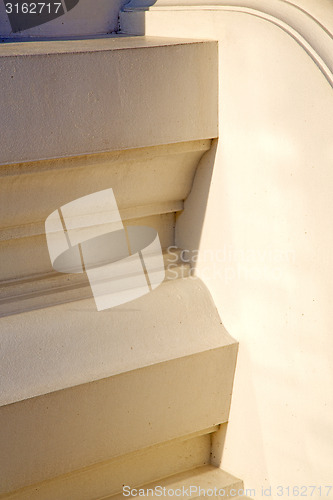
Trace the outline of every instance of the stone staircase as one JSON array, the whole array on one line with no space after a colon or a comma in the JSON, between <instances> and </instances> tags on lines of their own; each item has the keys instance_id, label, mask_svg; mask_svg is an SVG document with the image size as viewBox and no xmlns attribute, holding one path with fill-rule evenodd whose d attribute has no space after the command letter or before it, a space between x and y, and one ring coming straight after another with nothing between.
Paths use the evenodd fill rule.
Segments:
<instances>
[{"instance_id":1,"label":"stone staircase","mask_svg":"<svg viewBox=\"0 0 333 500\"><path fill-rule=\"evenodd\" d=\"M123 497L123 486L150 488L155 486L175 488L192 486L190 498L200 498L199 488L220 488L234 498L243 487L242 482L218 468L228 419L238 344L224 329L208 290L200 280L194 279L175 244L175 225L189 195L198 165L217 136L217 47L215 42L142 37L0 44L0 58L3 87L0 99L1 120L0 183L1 228L0 237L0 336L2 355L0 370L0 499L89 500ZM86 274L63 274L53 271L47 249L44 223L49 214L71 200L108 188L114 191L124 226L137 225L156 228L164 253L166 280L155 290L139 299L98 313Z\"/></svg>"}]
</instances>

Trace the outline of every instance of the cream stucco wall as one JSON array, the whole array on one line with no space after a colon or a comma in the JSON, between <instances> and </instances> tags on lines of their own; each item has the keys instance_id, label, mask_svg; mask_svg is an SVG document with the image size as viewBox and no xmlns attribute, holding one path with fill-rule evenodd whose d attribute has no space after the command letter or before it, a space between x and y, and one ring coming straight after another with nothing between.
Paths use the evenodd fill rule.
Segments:
<instances>
[{"instance_id":1,"label":"cream stucco wall","mask_svg":"<svg viewBox=\"0 0 333 500\"><path fill-rule=\"evenodd\" d=\"M333 154L332 139L333 111L332 88L307 54L286 34L264 22L238 15L237 24L231 22L228 34L234 43L221 45L221 87L225 100L221 102L220 145L217 155L200 246L203 260L197 272L201 275L209 286L226 327L240 342L239 360L223 465L225 469L235 471L247 480L246 484L259 490L262 485L329 485L332 478L333 435L332 412L333 351L331 306L333 265L331 255L333 241L331 225L333 210L332 193L333 183L332 170ZM213 274L205 256L205 250L226 251L217 267Z\"/></svg>"}]
</instances>

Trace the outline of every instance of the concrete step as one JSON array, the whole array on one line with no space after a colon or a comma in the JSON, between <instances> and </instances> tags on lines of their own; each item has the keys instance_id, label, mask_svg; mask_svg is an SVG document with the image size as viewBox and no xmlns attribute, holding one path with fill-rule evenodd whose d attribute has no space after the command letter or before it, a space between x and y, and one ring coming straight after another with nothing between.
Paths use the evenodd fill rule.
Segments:
<instances>
[{"instance_id":1,"label":"concrete step","mask_svg":"<svg viewBox=\"0 0 333 500\"><path fill-rule=\"evenodd\" d=\"M2 90L0 98L0 115L7 125L2 131L0 164L16 163L81 155L206 139L217 137L217 42L210 41L152 37L118 37L100 39L0 44L0 58L2 81Z\"/></svg>"},{"instance_id":2,"label":"concrete step","mask_svg":"<svg viewBox=\"0 0 333 500\"><path fill-rule=\"evenodd\" d=\"M67 202L111 186L115 195L122 221L125 226L140 225L152 227L158 232L162 248L166 248L174 244L175 214L184 209L184 202L190 191L198 163L211 144L210 139L176 144L142 148L80 157L22 163L0 166L0 208L2 217L0 223L0 252L2 264L0 268L0 282L10 283L20 285L20 281L52 274L52 268L45 237L45 220L54 210Z\"/></svg>"},{"instance_id":3,"label":"concrete step","mask_svg":"<svg viewBox=\"0 0 333 500\"><path fill-rule=\"evenodd\" d=\"M7 500L94 500L108 497L117 494L122 491L122 487L127 484L134 485L149 483L161 477L166 477L210 463L211 433L215 432L216 426L200 432L128 454L67 474L23 488L0 497Z\"/></svg>"},{"instance_id":4,"label":"concrete step","mask_svg":"<svg viewBox=\"0 0 333 500\"><path fill-rule=\"evenodd\" d=\"M138 450L197 432L227 421L229 412L237 350L237 344L223 328L210 294L200 280L187 278L167 281L152 292L132 302L98 313L93 298L1 318L1 340L3 361L0 368L1 391L0 422L0 445L2 452L0 467L0 493L6 493Z\"/></svg>"}]
</instances>

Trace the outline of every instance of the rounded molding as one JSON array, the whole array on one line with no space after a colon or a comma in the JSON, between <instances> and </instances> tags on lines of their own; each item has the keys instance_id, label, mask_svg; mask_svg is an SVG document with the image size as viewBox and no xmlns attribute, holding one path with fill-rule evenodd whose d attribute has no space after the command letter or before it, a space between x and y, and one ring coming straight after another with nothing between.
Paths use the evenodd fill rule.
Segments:
<instances>
[{"instance_id":1,"label":"rounded molding","mask_svg":"<svg viewBox=\"0 0 333 500\"><path fill-rule=\"evenodd\" d=\"M134 11L148 11L152 13L164 11L204 11L237 12L258 17L274 24L287 33L307 52L324 75L329 83L333 87L333 10L332 5L325 1L317 2L310 0L296 0L292 1L282 0L272 0L268 2L264 0L193 0L189 1L183 0L157 0L154 4L153 0L131 0L122 11L127 13Z\"/></svg>"}]
</instances>

